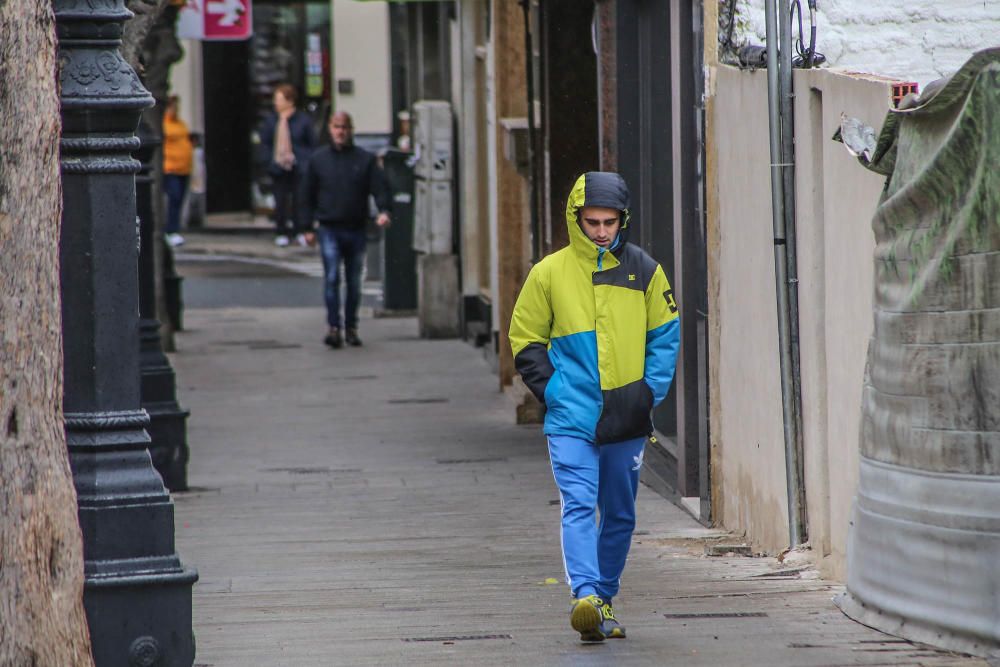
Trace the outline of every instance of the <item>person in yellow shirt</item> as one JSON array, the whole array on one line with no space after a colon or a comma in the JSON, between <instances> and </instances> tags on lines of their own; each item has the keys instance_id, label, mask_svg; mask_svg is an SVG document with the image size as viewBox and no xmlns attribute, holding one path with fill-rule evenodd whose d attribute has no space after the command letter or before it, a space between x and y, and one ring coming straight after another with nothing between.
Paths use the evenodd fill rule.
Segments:
<instances>
[{"instance_id":1,"label":"person in yellow shirt","mask_svg":"<svg viewBox=\"0 0 1000 667\"><path fill-rule=\"evenodd\" d=\"M188 126L179 118L179 98L171 95L167 101L163 122L163 187L168 201L166 229L166 239L171 246L183 245L185 239L179 234L181 213L193 165L193 147Z\"/></svg>"}]
</instances>

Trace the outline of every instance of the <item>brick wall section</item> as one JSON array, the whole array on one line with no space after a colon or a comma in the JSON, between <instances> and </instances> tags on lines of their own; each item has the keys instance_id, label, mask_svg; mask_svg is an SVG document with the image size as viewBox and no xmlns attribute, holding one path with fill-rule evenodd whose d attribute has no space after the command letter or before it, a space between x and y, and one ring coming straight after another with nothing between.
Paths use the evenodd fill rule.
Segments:
<instances>
[{"instance_id":1,"label":"brick wall section","mask_svg":"<svg viewBox=\"0 0 1000 667\"><path fill-rule=\"evenodd\" d=\"M877 74L920 83L922 87L931 81L954 72L977 50L1000 44L1000 0L909 0L905 2L884 2L880 0L818 0L818 25L817 50L827 56L828 64L839 69ZM764 0L738 0L738 15L735 42L747 39L755 43L764 43ZM804 11L805 40L808 40L808 10L805 0L801 0Z\"/></svg>"}]
</instances>

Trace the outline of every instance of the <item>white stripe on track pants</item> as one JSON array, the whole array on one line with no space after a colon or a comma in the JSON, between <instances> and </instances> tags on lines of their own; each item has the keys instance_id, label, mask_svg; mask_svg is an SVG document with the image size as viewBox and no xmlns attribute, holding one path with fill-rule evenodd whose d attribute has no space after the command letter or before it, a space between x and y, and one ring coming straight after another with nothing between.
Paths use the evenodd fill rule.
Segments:
<instances>
[{"instance_id":1,"label":"white stripe on track pants","mask_svg":"<svg viewBox=\"0 0 1000 667\"><path fill-rule=\"evenodd\" d=\"M624 568L635 524L635 504L646 437L598 446L585 440L570 436L549 435L548 444L552 471L561 496L562 516L562 545L567 581L575 598L596 594L607 601L618 593L620 577Z\"/></svg>"}]
</instances>

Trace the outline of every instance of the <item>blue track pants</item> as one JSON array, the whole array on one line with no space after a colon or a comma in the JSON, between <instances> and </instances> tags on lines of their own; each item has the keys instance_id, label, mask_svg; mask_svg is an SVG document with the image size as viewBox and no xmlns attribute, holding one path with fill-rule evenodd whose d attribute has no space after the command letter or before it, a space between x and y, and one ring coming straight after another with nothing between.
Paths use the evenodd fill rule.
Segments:
<instances>
[{"instance_id":1,"label":"blue track pants","mask_svg":"<svg viewBox=\"0 0 1000 667\"><path fill-rule=\"evenodd\" d=\"M619 580L625 565L635 524L635 504L646 437L599 446L585 440L569 436L550 435L547 440L554 478L560 492L562 512L562 545L567 581L575 598L595 594L606 600L613 598L619 590Z\"/></svg>"}]
</instances>

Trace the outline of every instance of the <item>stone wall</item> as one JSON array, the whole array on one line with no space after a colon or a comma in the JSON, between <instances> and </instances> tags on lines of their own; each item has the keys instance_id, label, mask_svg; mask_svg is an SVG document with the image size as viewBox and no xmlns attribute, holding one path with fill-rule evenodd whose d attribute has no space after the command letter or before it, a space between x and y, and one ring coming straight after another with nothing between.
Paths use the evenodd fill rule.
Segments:
<instances>
[{"instance_id":1,"label":"stone wall","mask_svg":"<svg viewBox=\"0 0 1000 667\"><path fill-rule=\"evenodd\" d=\"M909 0L905 3L864 0L818 0L817 50L827 56L829 66L848 71L878 74L906 81L915 81L922 85L956 71L974 51L1000 44L1000 3L995 0ZM749 41L763 44L765 35L764 0L737 0L737 16L733 42ZM805 0L801 0L805 15L805 39L808 40L808 10Z\"/></svg>"}]
</instances>

